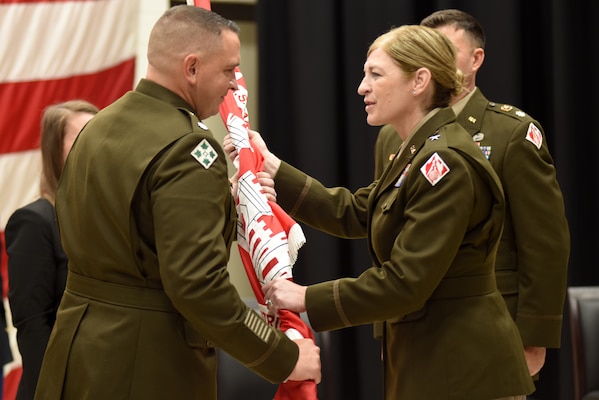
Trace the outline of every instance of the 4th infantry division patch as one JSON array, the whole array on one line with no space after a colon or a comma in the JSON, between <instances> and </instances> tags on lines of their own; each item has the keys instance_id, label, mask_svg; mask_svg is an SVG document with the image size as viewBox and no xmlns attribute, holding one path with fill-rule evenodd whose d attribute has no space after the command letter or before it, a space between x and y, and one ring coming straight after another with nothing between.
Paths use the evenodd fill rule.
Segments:
<instances>
[{"instance_id":1,"label":"4th infantry division patch","mask_svg":"<svg viewBox=\"0 0 599 400\"><path fill-rule=\"evenodd\" d=\"M218 154L215 150L206 139L203 139L190 154L206 169L210 168L210 167L218 157Z\"/></svg>"}]
</instances>

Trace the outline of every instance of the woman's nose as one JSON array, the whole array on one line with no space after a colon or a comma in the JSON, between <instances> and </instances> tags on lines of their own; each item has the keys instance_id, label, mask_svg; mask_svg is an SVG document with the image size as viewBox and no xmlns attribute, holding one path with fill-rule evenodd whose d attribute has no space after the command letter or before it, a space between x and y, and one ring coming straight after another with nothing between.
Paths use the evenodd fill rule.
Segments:
<instances>
[{"instance_id":1,"label":"woman's nose","mask_svg":"<svg viewBox=\"0 0 599 400\"><path fill-rule=\"evenodd\" d=\"M367 92L366 85L363 78L363 80L360 83L357 89L358 94L363 95Z\"/></svg>"}]
</instances>

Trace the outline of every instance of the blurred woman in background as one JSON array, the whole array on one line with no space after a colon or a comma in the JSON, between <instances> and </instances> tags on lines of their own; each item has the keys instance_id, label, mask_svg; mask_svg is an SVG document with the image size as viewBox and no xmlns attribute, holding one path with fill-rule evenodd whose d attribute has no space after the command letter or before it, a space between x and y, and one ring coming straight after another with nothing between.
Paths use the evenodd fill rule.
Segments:
<instances>
[{"instance_id":1,"label":"blurred woman in background","mask_svg":"<svg viewBox=\"0 0 599 400\"><path fill-rule=\"evenodd\" d=\"M48 106L44 111L41 122L41 146L42 168L40 183L40 197L31 203L15 211L10 218L5 229L6 246L8 255L9 301L13 323L17 330L17 340L19 351L22 357L22 374L17 393L17 400L33 399L45 349L56 318L56 312L65 288L67 272L67 257L62 248L55 215L54 202L56 189L67 156L82 127L99 111L97 107L87 101L73 100Z\"/></svg>"}]
</instances>

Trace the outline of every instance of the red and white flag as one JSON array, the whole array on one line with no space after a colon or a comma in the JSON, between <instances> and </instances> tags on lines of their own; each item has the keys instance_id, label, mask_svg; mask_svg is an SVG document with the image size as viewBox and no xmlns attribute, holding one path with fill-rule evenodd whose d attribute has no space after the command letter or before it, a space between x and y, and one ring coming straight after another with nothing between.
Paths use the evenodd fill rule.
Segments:
<instances>
[{"instance_id":1,"label":"red and white flag","mask_svg":"<svg viewBox=\"0 0 599 400\"><path fill-rule=\"evenodd\" d=\"M238 188L236 200L238 216L238 233L237 238L240 254L246 273L262 314L269 324L279 329L292 339L309 338L314 340L314 335L311 329L298 314L287 310L279 310L276 315L270 315L261 288L263 284L275 278L293 279L292 268L297 258L298 252L305 242L305 237L301 228L277 203L267 200L257 179L257 173L263 170L263 156L250 142L248 134L250 127L247 109L248 91L241 71L237 67L235 72L238 89L228 93L220 107L220 113L239 155L234 163L238 170ZM318 398L316 383L312 381L288 381L280 384L275 396L274 400L313 400ZM210 0L187 0L187 4L210 9Z\"/></svg>"},{"instance_id":2,"label":"red and white flag","mask_svg":"<svg viewBox=\"0 0 599 400\"><path fill-rule=\"evenodd\" d=\"M3 244L4 228L9 217L18 208L36 199L39 195L39 179L41 168L39 148L40 122L43 109L50 104L75 99L85 99L102 109L133 87L139 15L138 1L104 0L0 0L0 99L0 233ZM20 373L20 359L12 338L14 362L8 365L4 388L4 399L14 399ZM7 282L5 249L2 245L3 298L6 298Z\"/></svg>"}]
</instances>

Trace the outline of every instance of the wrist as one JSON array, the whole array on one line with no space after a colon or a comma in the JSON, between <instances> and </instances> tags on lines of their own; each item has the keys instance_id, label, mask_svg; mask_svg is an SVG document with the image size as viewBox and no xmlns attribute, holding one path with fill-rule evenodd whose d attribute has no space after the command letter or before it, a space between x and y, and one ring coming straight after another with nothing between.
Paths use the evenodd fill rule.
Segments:
<instances>
[{"instance_id":1,"label":"wrist","mask_svg":"<svg viewBox=\"0 0 599 400\"><path fill-rule=\"evenodd\" d=\"M275 177L277 173L281 163L281 161L278 157L273 154L269 152L266 154L264 154L264 171L266 172L273 178Z\"/></svg>"}]
</instances>

